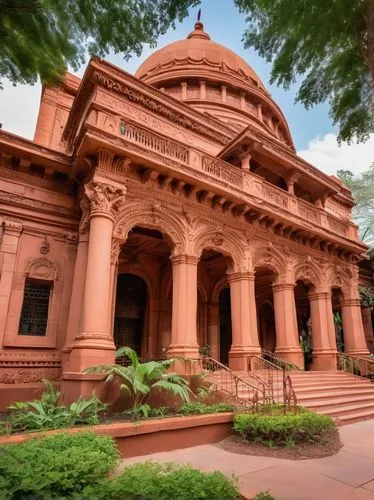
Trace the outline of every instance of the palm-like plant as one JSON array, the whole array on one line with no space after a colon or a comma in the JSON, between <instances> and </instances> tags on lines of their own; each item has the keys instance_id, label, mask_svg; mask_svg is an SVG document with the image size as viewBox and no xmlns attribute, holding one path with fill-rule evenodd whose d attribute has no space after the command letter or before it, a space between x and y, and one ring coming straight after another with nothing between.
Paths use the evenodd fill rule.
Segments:
<instances>
[{"instance_id":1,"label":"palm-like plant","mask_svg":"<svg viewBox=\"0 0 374 500\"><path fill-rule=\"evenodd\" d=\"M148 400L153 389L163 390L178 396L185 402L189 402L190 398L190 391L188 381L182 377L174 373L165 372L174 364L175 359L169 359L157 361L140 362L135 351L129 347L122 347L116 351L116 358L125 356L130 360L130 364L126 366L114 365L99 365L86 369L84 373L102 373L107 375L106 381L110 382L117 378L121 380L121 389L129 394L131 401L133 419L137 419L141 416L147 418L151 409Z\"/></svg>"}]
</instances>

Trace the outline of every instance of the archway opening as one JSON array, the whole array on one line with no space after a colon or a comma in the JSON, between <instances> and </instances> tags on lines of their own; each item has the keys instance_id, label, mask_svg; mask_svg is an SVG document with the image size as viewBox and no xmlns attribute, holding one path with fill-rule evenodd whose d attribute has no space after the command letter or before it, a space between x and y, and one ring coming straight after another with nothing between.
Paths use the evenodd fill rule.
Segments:
<instances>
[{"instance_id":1,"label":"archway opening","mask_svg":"<svg viewBox=\"0 0 374 500\"><path fill-rule=\"evenodd\" d=\"M227 365L228 363L232 340L230 290L226 276L228 269L232 263L230 257L224 255L220 252L212 249L204 249L201 256L198 267L198 279L200 286L205 290L210 291L211 298L206 305L205 310L208 312L205 315L206 321L202 321L201 316L198 319L198 336L201 352L204 352L204 347L208 347L209 355ZM202 310L203 304L200 307L198 302L198 312Z\"/></svg>"},{"instance_id":2,"label":"archway opening","mask_svg":"<svg viewBox=\"0 0 374 500\"><path fill-rule=\"evenodd\" d=\"M308 295L311 290L311 285L301 280L298 280L294 289L297 318L298 332L300 345L304 355L304 366L305 370L310 370L312 365L313 360L312 356L313 352L312 331L310 308L310 304Z\"/></svg>"},{"instance_id":3,"label":"archway opening","mask_svg":"<svg viewBox=\"0 0 374 500\"><path fill-rule=\"evenodd\" d=\"M271 270L267 268L256 269L255 278L255 291L257 314L257 320L260 346L264 353L269 352L274 353L276 346L276 333L274 307L273 294L272 286L276 279L276 274Z\"/></svg>"},{"instance_id":4,"label":"archway opening","mask_svg":"<svg viewBox=\"0 0 374 500\"><path fill-rule=\"evenodd\" d=\"M331 297L333 312L333 317L335 330L336 342L336 347L338 352L344 353L345 349L344 348L344 337L342 317L341 308L341 300L343 297L342 291L338 288L333 288L331 292Z\"/></svg>"},{"instance_id":5,"label":"archway opening","mask_svg":"<svg viewBox=\"0 0 374 500\"><path fill-rule=\"evenodd\" d=\"M115 310L114 327L114 341L117 349L124 346L128 346L135 350L139 357L142 353L142 345L147 307L147 289L146 284L142 278L134 274L124 273L119 275L117 281Z\"/></svg>"},{"instance_id":6,"label":"archway opening","mask_svg":"<svg viewBox=\"0 0 374 500\"><path fill-rule=\"evenodd\" d=\"M129 233L127 240L120 252L118 263L118 269L117 284L114 290L115 297L113 301L114 308L113 321L113 333L116 346L128 345L134 349L138 355L145 359L162 357L162 346L170 344L170 339L163 339L162 335L170 334L171 328L171 302L168 297L169 288L163 285L163 281L170 278L171 272L170 255L171 249L168 242L160 231L144 227L135 226Z\"/></svg>"}]
</instances>

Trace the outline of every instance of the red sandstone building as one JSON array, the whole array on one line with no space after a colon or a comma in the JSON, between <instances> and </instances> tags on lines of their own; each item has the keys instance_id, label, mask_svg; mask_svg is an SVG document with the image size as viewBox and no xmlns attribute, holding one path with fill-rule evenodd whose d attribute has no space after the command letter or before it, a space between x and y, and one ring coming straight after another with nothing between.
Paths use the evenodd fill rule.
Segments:
<instances>
[{"instance_id":1,"label":"red sandstone building","mask_svg":"<svg viewBox=\"0 0 374 500\"><path fill-rule=\"evenodd\" d=\"M312 370L335 370L337 343L332 312L341 312L345 353L365 356L372 344L371 318L366 310L364 331L358 291L358 262L365 251L351 217L352 195L337 178L328 176L298 157L284 116L252 68L232 51L211 41L200 22L185 40L170 44L149 57L133 76L102 60L91 60L81 81L68 73L61 87L43 90L34 141L0 131L0 185L2 228L0 260L0 385L4 402L31 396L43 377L62 381L63 390L77 393L95 377L80 373L94 364L114 362L115 346L130 345L143 357L182 356L197 358L201 346L210 345L212 357L236 369L245 369L247 357L264 349L276 352L279 357L302 366L304 362L300 342L311 330Z\"/></svg>"}]
</instances>

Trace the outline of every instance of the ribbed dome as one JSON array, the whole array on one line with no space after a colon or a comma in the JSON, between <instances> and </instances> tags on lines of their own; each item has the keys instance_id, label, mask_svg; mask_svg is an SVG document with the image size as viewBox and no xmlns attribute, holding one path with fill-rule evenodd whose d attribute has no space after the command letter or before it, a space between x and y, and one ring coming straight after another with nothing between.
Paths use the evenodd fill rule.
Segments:
<instances>
[{"instance_id":1,"label":"ribbed dome","mask_svg":"<svg viewBox=\"0 0 374 500\"><path fill-rule=\"evenodd\" d=\"M160 49L151 55L139 68L136 73L136 77L152 84L161 80L163 80L162 75L171 69L176 70L183 68L185 73L188 74L188 66L195 76L198 76L199 68L202 72L202 76L206 76L206 69L213 73L222 73L238 79L242 82L247 81L250 85L254 85L260 89L265 90L264 86L258 76L250 66L239 56L229 49L212 41L209 36L204 30L202 22L196 22L194 30L188 35L186 39L174 42Z\"/></svg>"}]
</instances>

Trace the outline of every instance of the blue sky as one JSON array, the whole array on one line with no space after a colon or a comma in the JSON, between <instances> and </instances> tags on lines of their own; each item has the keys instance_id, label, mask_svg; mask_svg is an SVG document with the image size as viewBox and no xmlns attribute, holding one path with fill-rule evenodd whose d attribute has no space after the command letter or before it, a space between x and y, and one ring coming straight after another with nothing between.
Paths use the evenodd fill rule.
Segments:
<instances>
[{"instance_id":1,"label":"blue sky","mask_svg":"<svg viewBox=\"0 0 374 500\"><path fill-rule=\"evenodd\" d=\"M344 145L339 149L336 140L336 127L333 126L328 114L328 104L322 104L307 112L301 104L294 103L297 86L286 91L274 85L269 85L271 65L257 55L253 49L244 49L242 38L246 24L244 16L235 7L232 0L202 0L201 4L202 14L201 18L207 31L213 40L229 48L241 56L252 66L284 113L289 125L296 148L300 155L327 173L334 174L338 168L345 168L357 172L364 170L374 161L374 136L364 145ZM40 85L13 87L5 81L4 90L0 92L0 121L3 125L3 129L28 138L32 139L40 100ZM171 29L158 40L158 48L176 40L185 38L192 29L197 15L198 8L193 8L183 23L178 23L175 30ZM155 50L145 47L141 57L134 57L129 61L125 61L121 54L110 54L106 59L133 74L144 59ZM81 76L85 70L83 66L77 74Z\"/></svg>"}]
</instances>

